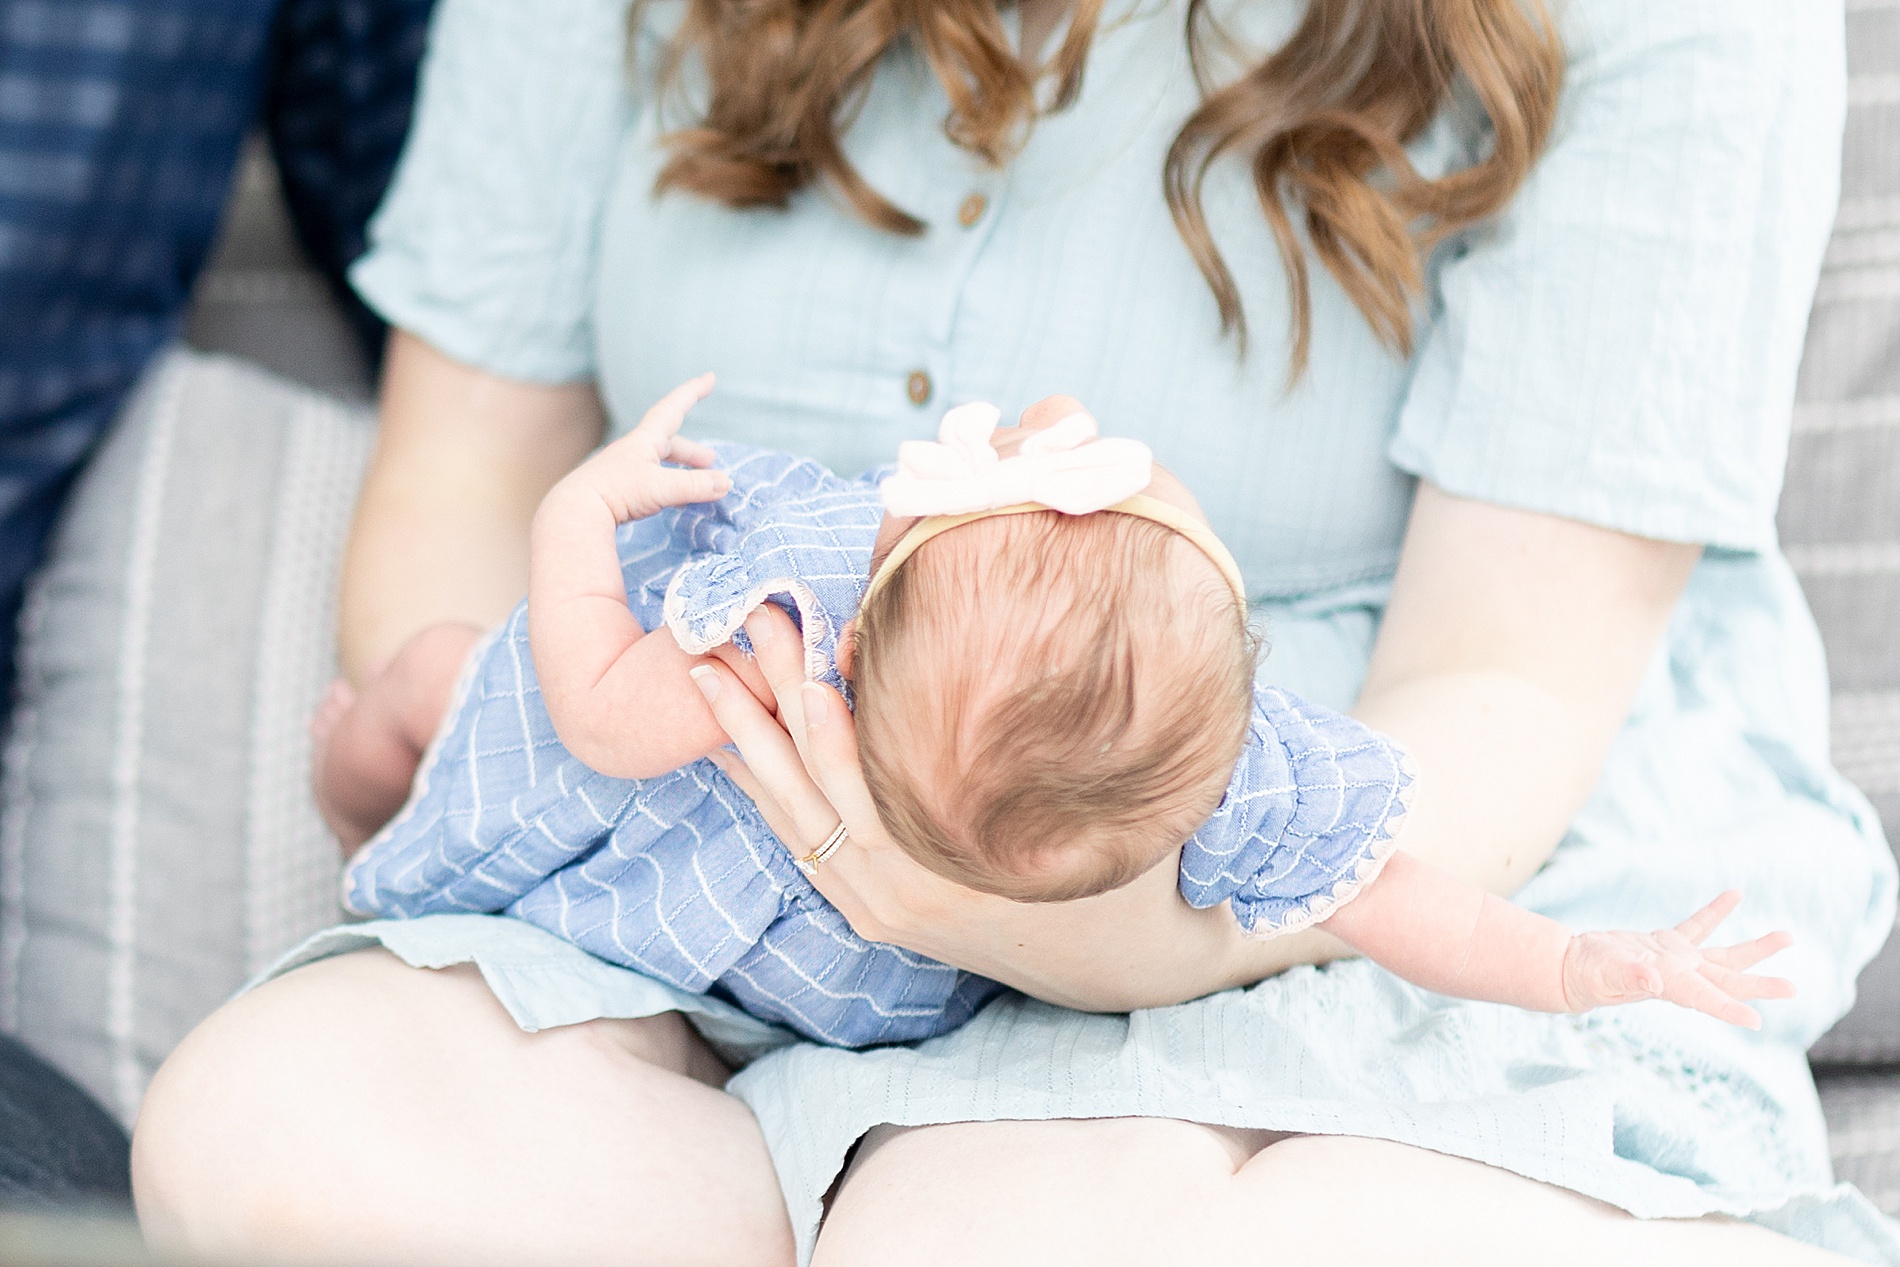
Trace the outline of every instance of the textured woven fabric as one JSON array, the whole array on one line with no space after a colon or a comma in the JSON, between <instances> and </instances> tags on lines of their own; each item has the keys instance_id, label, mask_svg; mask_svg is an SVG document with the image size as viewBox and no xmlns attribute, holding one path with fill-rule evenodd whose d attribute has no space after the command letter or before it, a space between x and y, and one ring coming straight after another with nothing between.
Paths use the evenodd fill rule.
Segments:
<instances>
[{"instance_id":1,"label":"textured woven fabric","mask_svg":"<svg viewBox=\"0 0 1900 1267\"><path fill-rule=\"evenodd\" d=\"M708 761L650 780L613 779L593 771L564 750L543 705L528 644L524 605L475 657L451 714L425 762L411 804L355 857L344 878L348 904L359 913L393 916L501 912L558 933L595 954L689 992L720 991L754 1015L823 1042L852 1046L914 1040L961 1026L1000 987L898 948L863 941L800 871L746 798ZM617 538L630 605L646 629L666 623L684 649L698 654L737 638L745 615L768 599L798 614L813 676L844 686L835 666L837 636L857 611L882 510L876 474L848 481L793 455L714 444L734 489L720 502L674 509L622 526ZM1259 686L1248 740L1219 809L1182 849L1181 892L1199 908L1230 901L1243 928L1265 935L1321 920L1372 878L1393 847L1414 780L1407 757L1358 722L1274 688Z\"/></svg>"},{"instance_id":2,"label":"textured woven fabric","mask_svg":"<svg viewBox=\"0 0 1900 1267\"><path fill-rule=\"evenodd\" d=\"M338 920L336 848L310 800L308 721L334 668L335 586L346 528L373 431L368 415L220 358L180 352L160 358L80 483L47 565L35 578L24 628L20 695L5 760L4 815L0 815L0 1030L19 1035L130 1124L150 1074L184 1035L251 975L314 929Z\"/></svg>"}]
</instances>

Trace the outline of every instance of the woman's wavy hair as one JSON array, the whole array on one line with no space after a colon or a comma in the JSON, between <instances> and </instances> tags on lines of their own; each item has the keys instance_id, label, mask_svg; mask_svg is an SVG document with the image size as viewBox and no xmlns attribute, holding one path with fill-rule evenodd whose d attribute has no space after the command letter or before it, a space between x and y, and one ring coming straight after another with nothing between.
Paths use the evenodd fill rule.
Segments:
<instances>
[{"instance_id":1,"label":"woman's wavy hair","mask_svg":"<svg viewBox=\"0 0 1900 1267\"><path fill-rule=\"evenodd\" d=\"M1404 355L1412 351L1414 303L1423 291L1423 257L1435 243L1502 210L1525 178L1550 136L1564 72L1564 50L1543 0L1311 0L1297 29L1279 50L1249 66L1200 0L1189 0L1185 35L1204 98L1169 148L1161 179L1175 224L1217 300L1222 330L1246 343L1246 318L1235 281L1213 240L1201 199L1206 176L1217 159L1246 159L1289 280L1292 376L1303 374L1311 345L1311 297L1307 247L1337 280L1382 341ZM841 141L884 54L901 38L915 41L951 102L943 129L952 143L1000 167L1020 148L1037 114L1036 85L1046 73L1055 81L1050 110L1067 108L1077 98L1104 0L1077 0L1064 40L1042 67L1028 67L1016 56L994 0L687 0L687 12L658 69L660 91L676 88L689 55L703 66L705 97L696 122L670 133L656 191L682 190L736 208L785 207L793 194L817 183L831 187L868 223L895 234L920 235L926 224L873 189L845 156ZM1403 147L1429 124L1461 79L1490 120L1491 148L1476 164L1431 181L1414 170ZM1223 60L1240 71L1215 82L1215 63Z\"/></svg>"}]
</instances>

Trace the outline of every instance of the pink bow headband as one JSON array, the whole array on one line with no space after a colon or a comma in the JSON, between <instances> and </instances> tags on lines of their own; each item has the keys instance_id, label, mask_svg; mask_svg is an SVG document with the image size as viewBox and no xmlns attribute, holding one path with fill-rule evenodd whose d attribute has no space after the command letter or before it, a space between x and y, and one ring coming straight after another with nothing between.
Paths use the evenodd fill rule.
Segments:
<instances>
[{"instance_id":1,"label":"pink bow headband","mask_svg":"<svg viewBox=\"0 0 1900 1267\"><path fill-rule=\"evenodd\" d=\"M906 441L900 446L898 470L880 486L884 506L893 516L922 518L889 553L868 583L865 601L924 543L943 532L981 518L1051 509L1074 516L1109 511L1150 519L1185 537L1215 564L1244 609L1248 601L1242 574L1230 552L1205 523L1177 506L1141 492L1152 481L1153 455L1147 445L1129 438L1098 438L1096 420L1079 411L1025 437L1017 456L1001 458L989 442L1001 416L995 405L975 403L950 409L941 421L938 441Z\"/></svg>"},{"instance_id":2,"label":"pink bow headband","mask_svg":"<svg viewBox=\"0 0 1900 1267\"><path fill-rule=\"evenodd\" d=\"M1153 455L1147 444L1129 438L1099 438L1095 419L1079 411L1024 437L1019 454L1003 459L989 443L1001 417L998 408L986 403L971 403L949 410L941 421L937 441L904 441L899 450L897 472L882 483L882 498L887 511L899 517L958 515L1030 502L1074 516L1104 510L1143 490L1152 479Z\"/></svg>"}]
</instances>

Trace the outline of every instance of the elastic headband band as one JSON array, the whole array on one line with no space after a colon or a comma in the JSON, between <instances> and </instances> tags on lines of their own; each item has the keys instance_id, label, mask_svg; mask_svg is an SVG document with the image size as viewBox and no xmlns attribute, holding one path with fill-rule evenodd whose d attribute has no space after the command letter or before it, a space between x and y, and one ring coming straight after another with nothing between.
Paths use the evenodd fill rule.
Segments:
<instances>
[{"instance_id":1,"label":"elastic headband band","mask_svg":"<svg viewBox=\"0 0 1900 1267\"><path fill-rule=\"evenodd\" d=\"M1105 508L1106 513L1119 513L1158 522L1188 540L1211 561L1227 582L1243 610L1249 605L1240 569L1230 552L1209 527L1175 505L1145 494L1137 494ZM914 525L892 550L868 582L862 602L867 604L891 574L931 539L953 529L984 518L1048 511L1052 508L1038 503L1020 503L1010 506L955 515L924 518Z\"/></svg>"}]
</instances>

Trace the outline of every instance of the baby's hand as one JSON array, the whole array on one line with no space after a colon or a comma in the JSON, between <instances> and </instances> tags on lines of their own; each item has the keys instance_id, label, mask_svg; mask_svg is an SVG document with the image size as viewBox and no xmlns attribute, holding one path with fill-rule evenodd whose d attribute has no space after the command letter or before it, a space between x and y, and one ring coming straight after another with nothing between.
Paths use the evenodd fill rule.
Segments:
<instances>
[{"instance_id":1,"label":"baby's hand","mask_svg":"<svg viewBox=\"0 0 1900 1267\"><path fill-rule=\"evenodd\" d=\"M1584 933L1571 938L1563 962L1564 997L1570 1012L1580 1012L1603 1006L1660 998L1751 1029L1760 1029L1761 1016L1741 1000L1793 997L1794 984L1782 978L1747 974L1746 970L1792 944L1792 935L1780 931L1725 948L1702 950L1701 943L1741 902L1741 893L1730 890L1674 928L1647 934L1619 931Z\"/></svg>"},{"instance_id":2,"label":"baby's hand","mask_svg":"<svg viewBox=\"0 0 1900 1267\"><path fill-rule=\"evenodd\" d=\"M718 500L730 490L730 479L725 473L710 469L715 459L712 449L677 435L690 409L712 391L714 377L708 373L678 386L654 405L632 431L601 449L562 480L567 492L587 491L601 498L618 524L647 517L667 507Z\"/></svg>"}]
</instances>

